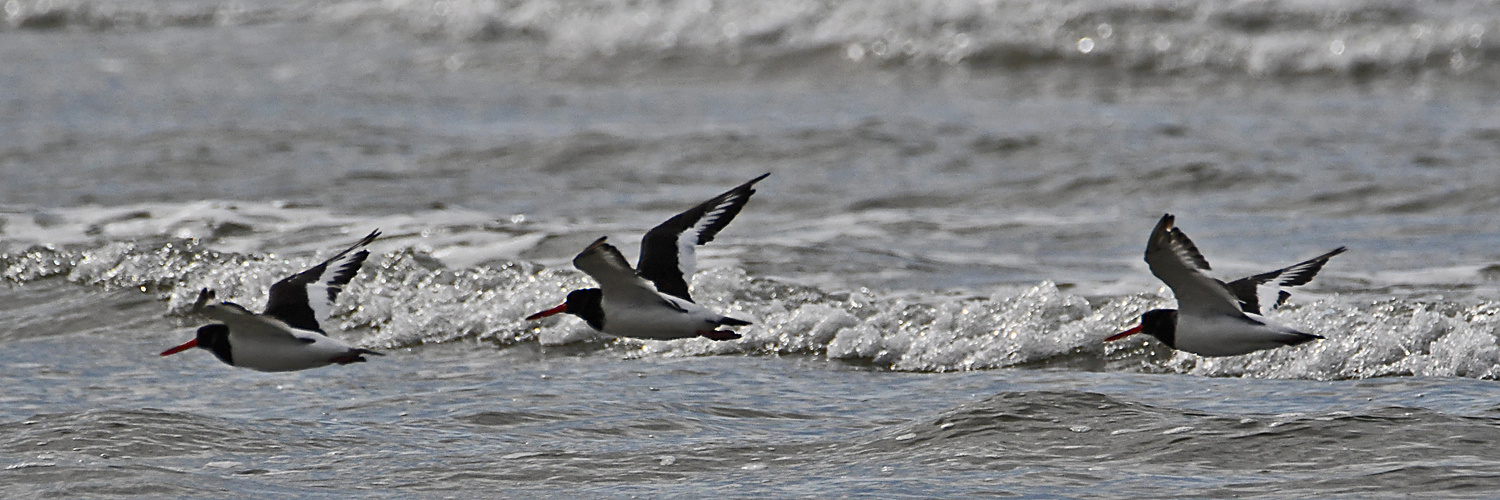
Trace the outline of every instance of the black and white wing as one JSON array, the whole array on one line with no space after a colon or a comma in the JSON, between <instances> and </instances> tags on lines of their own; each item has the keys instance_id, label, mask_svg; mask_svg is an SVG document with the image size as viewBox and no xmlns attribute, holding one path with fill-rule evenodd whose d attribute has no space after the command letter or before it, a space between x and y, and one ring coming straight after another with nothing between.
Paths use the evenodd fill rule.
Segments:
<instances>
[{"instance_id":1,"label":"black and white wing","mask_svg":"<svg viewBox=\"0 0 1500 500\"><path fill-rule=\"evenodd\" d=\"M371 243L381 234L379 230L375 230L354 245L318 265L284 279L271 286L267 306L263 314L277 319L294 328L323 332L317 320L327 317L337 296L356 274L368 256L368 250L360 249Z\"/></svg>"},{"instance_id":2,"label":"black and white wing","mask_svg":"<svg viewBox=\"0 0 1500 500\"><path fill-rule=\"evenodd\" d=\"M1203 273L1211 268L1209 264L1186 234L1174 226L1175 216L1166 213L1152 232L1145 255L1145 259L1153 274L1172 289L1178 302L1178 309L1185 313L1228 314L1236 315L1240 313L1239 301L1224 283Z\"/></svg>"},{"instance_id":3,"label":"black and white wing","mask_svg":"<svg viewBox=\"0 0 1500 500\"><path fill-rule=\"evenodd\" d=\"M616 247L606 242L607 237L601 237L577 255L573 261L574 266L594 279L605 297L611 301L624 304L637 303L656 303L662 300L652 285L639 276Z\"/></svg>"},{"instance_id":4,"label":"black and white wing","mask_svg":"<svg viewBox=\"0 0 1500 500\"><path fill-rule=\"evenodd\" d=\"M195 314L201 314L211 319L225 324L212 324L204 327L229 330L228 324L238 325L233 331L234 335L240 336L257 337L262 341L285 342L299 340L291 331L274 326L275 322L255 314L237 303L225 301L210 304L216 297L216 291L203 287L191 311Z\"/></svg>"},{"instance_id":5,"label":"black and white wing","mask_svg":"<svg viewBox=\"0 0 1500 500\"><path fill-rule=\"evenodd\" d=\"M1281 288L1298 286L1308 283L1331 258L1346 251L1347 247L1339 247L1329 252L1297 264L1280 269L1244 278L1228 283L1227 287L1238 299L1242 310L1247 313L1261 314L1261 308L1266 299L1270 299L1271 304L1265 304L1268 310L1274 310L1286 301L1291 294Z\"/></svg>"},{"instance_id":6,"label":"black and white wing","mask_svg":"<svg viewBox=\"0 0 1500 500\"><path fill-rule=\"evenodd\" d=\"M637 271L640 276L652 282L658 291L691 302L687 280L691 279L696 269L695 246L710 242L741 210L754 192L753 185L771 174L766 173L671 218L647 232L642 241Z\"/></svg>"}]
</instances>

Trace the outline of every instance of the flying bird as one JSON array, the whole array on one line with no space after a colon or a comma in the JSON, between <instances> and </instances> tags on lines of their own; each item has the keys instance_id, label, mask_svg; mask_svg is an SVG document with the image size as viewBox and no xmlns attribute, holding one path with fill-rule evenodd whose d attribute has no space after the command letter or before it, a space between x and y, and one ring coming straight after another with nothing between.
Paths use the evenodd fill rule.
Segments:
<instances>
[{"instance_id":1,"label":"flying bird","mask_svg":"<svg viewBox=\"0 0 1500 500\"><path fill-rule=\"evenodd\" d=\"M592 243L574 258L573 265L597 281L600 287L575 290L568 294L563 304L528 316L526 320L535 320L561 313L578 316L594 329L609 335L654 340L666 340L701 337L722 341L742 338L739 333L718 328L751 325L748 321L721 315L695 303L689 293L688 281L696 270L695 247L709 242L738 214L755 191L753 185L771 174L766 173L673 217L647 232L642 240L639 261L634 269L619 251L602 237Z\"/></svg>"},{"instance_id":2,"label":"flying bird","mask_svg":"<svg viewBox=\"0 0 1500 500\"><path fill-rule=\"evenodd\" d=\"M1104 341L1116 341L1138 333L1149 335L1171 348L1205 356L1230 356L1303 343L1324 338L1316 334L1304 332L1271 321L1261 315L1261 308L1276 309L1291 295L1282 288L1307 284L1331 258L1346 251L1346 247L1339 247L1327 253L1287 267L1225 283L1202 273L1211 269L1209 264L1186 234L1174 225L1174 215L1165 214L1150 235L1145 257L1152 273L1172 289L1178 303L1179 309L1154 309L1142 314L1140 325L1108 337Z\"/></svg>"},{"instance_id":3,"label":"flying bird","mask_svg":"<svg viewBox=\"0 0 1500 500\"><path fill-rule=\"evenodd\" d=\"M172 355L195 347L208 350L226 364L266 372L294 371L325 366L366 361L365 355L384 355L373 350L358 348L328 336L320 326L318 318L327 316L337 296L356 274L370 253L365 248L381 234L377 229L352 246L318 265L283 279L270 287L267 308L258 315L233 302L208 303L216 297L211 289L202 289L191 311L217 321L199 328L194 339L162 352L161 356Z\"/></svg>"}]
</instances>

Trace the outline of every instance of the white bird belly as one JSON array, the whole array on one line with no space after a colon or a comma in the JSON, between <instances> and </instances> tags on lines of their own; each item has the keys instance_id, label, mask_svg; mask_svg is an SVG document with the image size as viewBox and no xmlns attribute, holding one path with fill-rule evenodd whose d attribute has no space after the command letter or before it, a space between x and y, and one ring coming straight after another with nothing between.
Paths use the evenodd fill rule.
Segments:
<instances>
[{"instance_id":1,"label":"white bird belly","mask_svg":"<svg viewBox=\"0 0 1500 500\"><path fill-rule=\"evenodd\" d=\"M717 328L719 316L698 305L689 303L678 303L686 312L663 305L648 307L611 307L607 302L604 307L605 313L603 333L619 337L628 337L655 340L667 340L698 337L700 331L709 331Z\"/></svg>"},{"instance_id":2,"label":"white bird belly","mask_svg":"<svg viewBox=\"0 0 1500 500\"><path fill-rule=\"evenodd\" d=\"M306 343L296 339L267 341L258 336L238 336L230 333L231 355L236 366L267 372L293 371L326 366L332 363L334 359L347 355L351 347L336 340L327 338L317 339L311 343Z\"/></svg>"},{"instance_id":3,"label":"white bird belly","mask_svg":"<svg viewBox=\"0 0 1500 500\"><path fill-rule=\"evenodd\" d=\"M345 343L316 332L291 329L278 321L268 320L264 317L250 314L239 314L235 311L221 308L217 317L230 327L229 341L231 357L235 366L269 372L292 371L320 367L331 364L335 358L346 356L353 347Z\"/></svg>"},{"instance_id":4,"label":"white bird belly","mask_svg":"<svg viewBox=\"0 0 1500 500\"><path fill-rule=\"evenodd\" d=\"M1282 325L1271 322L1262 317L1246 316L1261 324L1253 323L1242 318L1225 315L1206 317L1179 315L1174 342L1176 349L1190 352L1203 356L1229 356L1245 354L1260 350L1279 348L1311 340L1312 336Z\"/></svg>"}]
</instances>

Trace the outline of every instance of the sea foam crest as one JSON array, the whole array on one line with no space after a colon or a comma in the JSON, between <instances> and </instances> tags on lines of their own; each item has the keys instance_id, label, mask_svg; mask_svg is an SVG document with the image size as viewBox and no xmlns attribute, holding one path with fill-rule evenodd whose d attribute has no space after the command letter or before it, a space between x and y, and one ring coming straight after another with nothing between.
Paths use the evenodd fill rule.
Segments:
<instances>
[{"instance_id":1,"label":"sea foam crest","mask_svg":"<svg viewBox=\"0 0 1500 500\"><path fill-rule=\"evenodd\" d=\"M592 285L584 275L567 267L546 267L526 262L505 262L455 269L421 251L403 249L375 256L341 298L333 314L336 326L364 346L383 348L414 347L426 344L481 341L501 348L522 343L560 344L603 341L600 348L631 356L765 355L802 354L867 363L896 370L940 372L1015 367L1052 367L1274 378L1343 379L1410 375L1500 378L1500 304L1345 299L1337 296L1286 307L1271 319L1328 337L1302 345L1225 358L1205 358L1169 349L1143 337L1105 345L1102 338L1133 324L1145 309L1171 306L1169 291L1092 299L1062 290L1051 282L985 296L896 294L867 290L839 292L751 277L730 266L701 271L694 283L695 297L706 306L756 323L739 329L744 339L726 342L692 339L665 342L606 338L569 315L531 323L524 316L559 303L569 290ZM142 244L116 242L85 250L38 249L4 255L5 277L18 281L63 277L82 285L112 287L152 287L167 300L165 311L184 315L199 287L211 287L253 309L263 305L265 291L279 278L317 261L316 256L287 259L220 253L189 242Z\"/></svg>"},{"instance_id":2,"label":"sea foam crest","mask_svg":"<svg viewBox=\"0 0 1500 500\"><path fill-rule=\"evenodd\" d=\"M745 338L727 342L692 339L664 342L605 338L569 315L527 322L525 316L560 303L569 290L592 286L592 281L561 258L546 265L511 256L548 238L549 228L486 225L484 215L453 209L437 214L353 220L315 208L205 202L201 204L61 209L45 212L0 212L1 276L14 283L59 279L90 287L139 289L159 295L169 316L184 315L201 287L215 288L222 297L258 310L273 282L320 261L348 241L375 226L393 229L372 247L372 257L337 302L331 325L366 347L386 348L478 341L500 348L526 343L596 345L582 350L638 356L754 355L810 355L870 364L888 369L933 372L1021 367L1185 373L1195 375L1314 379L1342 379L1408 375L1500 378L1500 304L1483 300L1406 299L1371 295L1301 293L1269 318L1328 338L1302 345L1225 358L1205 358L1171 350L1143 336L1106 344L1101 339L1133 324L1146 309L1174 306L1166 288L1146 293L1085 296L1083 285L1062 286L1046 281L1031 286L1005 287L983 294L956 292L916 293L865 289L845 290L750 276L730 258L696 274L692 294L704 306L755 323L738 329ZM504 248L496 254L440 258L475 249ZM266 246L297 249L291 258L255 250ZM452 221L435 227L428 220Z\"/></svg>"},{"instance_id":3,"label":"sea foam crest","mask_svg":"<svg viewBox=\"0 0 1500 500\"><path fill-rule=\"evenodd\" d=\"M1279 320L1320 333L1328 338L1296 348L1267 351L1244 356L1221 358L1198 358L1179 353L1167 364L1180 371L1210 376L1251 376L1308 379L1344 379L1389 376L1451 376L1492 379L1500 377L1500 304L1487 302L1471 305L1448 303L1412 302L1390 299L1363 302L1332 299L1294 307L1280 315Z\"/></svg>"},{"instance_id":4,"label":"sea foam crest","mask_svg":"<svg viewBox=\"0 0 1500 500\"><path fill-rule=\"evenodd\" d=\"M790 287L783 294L782 285L769 280L749 280L737 269L722 268L700 273L694 286L701 290L749 282L752 289L747 296L733 299L731 311L744 310L743 317L760 318L757 325L740 329L745 338L735 342L682 341L667 343L643 343L643 352L660 354L799 353L821 354L833 359L859 360L898 370L939 371L985 369L1036 363L1082 355L1103 358L1104 346L1098 342L1114 325L1127 321L1132 311L1109 302L1097 309L1083 296L1063 292L1052 281L1021 289L1000 291L988 296L889 294L864 290L856 292L828 292Z\"/></svg>"}]
</instances>

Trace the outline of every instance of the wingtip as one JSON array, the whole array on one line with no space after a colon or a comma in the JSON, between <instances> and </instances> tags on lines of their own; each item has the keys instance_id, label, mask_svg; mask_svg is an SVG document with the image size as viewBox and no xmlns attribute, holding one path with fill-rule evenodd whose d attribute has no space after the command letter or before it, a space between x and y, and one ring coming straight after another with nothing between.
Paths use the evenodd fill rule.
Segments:
<instances>
[{"instance_id":1,"label":"wingtip","mask_svg":"<svg viewBox=\"0 0 1500 500\"><path fill-rule=\"evenodd\" d=\"M193 313L198 313L202 312L210 301L216 298L216 294L214 290L205 287L201 289L199 294L195 302L190 311Z\"/></svg>"},{"instance_id":2,"label":"wingtip","mask_svg":"<svg viewBox=\"0 0 1500 500\"><path fill-rule=\"evenodd\" d=\"M1178 257L1189 260L1188 266L1210 271L1211 267L1188 236L1180 229L1175 227L1175 215L1166 212L1161 218L1149 237L1146 251L1148 263L1152 253L1159 251L1173 251L1174 246L1179 247L1184 254Z\"/></svg>"},{"instance_id":3,"label":"wingtip","mask_svg":"<svg viewBox=\"0 0 1500 500\"><path fill-rule=\"evenodd\" d=\"M726 193L726 194L738 192L744 192L746 196L754 194L756 192L753 188L755 184L771 175L771 173L767 172L740 185Z\"/></svg>"},{"instance_id":4,"label":"wingtip","mask_svg":"<svg viewBox=\"0 0 1500 500\"><path fill-rule=\"evenodd\" d=\"M602 252L608 254L608 253L619 254L619 250L607 243L607 237L600 237L577 254L574 259L574 266L578 267L579 260L591 255ZM623 260L623 256L618 257Z\"/></svg>"},{"instance_id":5,"label":"wingtip","mask_svg":"<svg viewBox=\"0 0 1500 500\"><path fill-rule=\"evenodd\" d=\"M1175 230L1175 215L1168 213L1163 215L1156 226L1153 230L1152 234L1152 238L1165 237Z\"/></svg>"}]
</instances>

